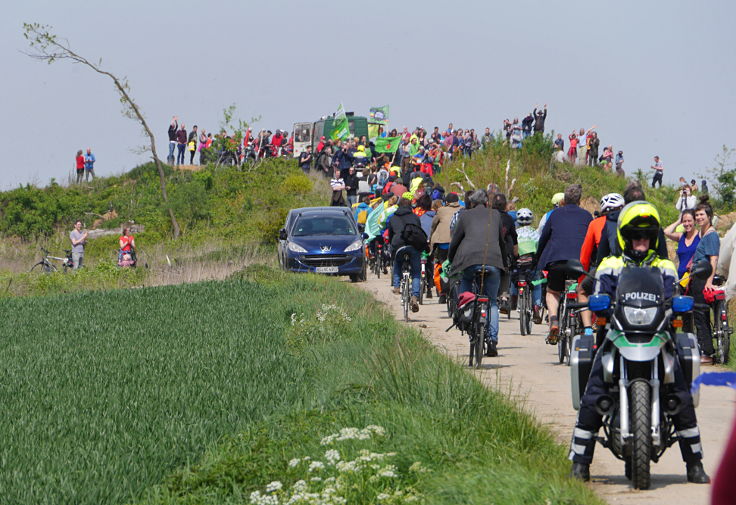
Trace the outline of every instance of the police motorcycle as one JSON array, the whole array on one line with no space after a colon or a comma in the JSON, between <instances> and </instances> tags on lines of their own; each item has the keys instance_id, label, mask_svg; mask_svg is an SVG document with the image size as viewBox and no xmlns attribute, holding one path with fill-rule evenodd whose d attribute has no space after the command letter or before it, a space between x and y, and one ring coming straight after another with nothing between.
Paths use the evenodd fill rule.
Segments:
<instances>
[{"instance_id":1,"label":"police motorcycle","mask_svg":"<svg viewBox=\"0 0 736 505\"><path fill-rule=\"evenodd\" d=\"M614 300L605 294L593 295L589 298L588 308L597 314L599 326L605 337L597 349L595 335L578 335L574 337L570 362L572 398L573 408L579 409L596 353L602 353L601 360L604 381L610 394L600 396L595 408L603 417L603 436L596 439L617 457L625 462L625 472L635 489L647 489L650 484L650 462L657 462L664 452L679 439L671 417L679 412L682 400L670 390L675 381L675 360L679 360L688 388L694 378L699 376L700 358L696 335L682 331L684 321L692 318L693 298L688 296L676 296L665 301L661 272L657 268L625 267L619 278ZM566 268L572 273L589 275L578 261L567 261ZM699 394L695 393L693 397L694 406L698 406Z\"/></svg>"}]
</instances>

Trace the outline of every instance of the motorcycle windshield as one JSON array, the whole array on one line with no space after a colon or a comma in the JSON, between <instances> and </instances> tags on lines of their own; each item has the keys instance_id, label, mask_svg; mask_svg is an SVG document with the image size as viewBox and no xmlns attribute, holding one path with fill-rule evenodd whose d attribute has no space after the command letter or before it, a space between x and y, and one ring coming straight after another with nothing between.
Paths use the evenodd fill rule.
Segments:
<instances>
[{"instance_id":1,"label":"motorcycle windshield","mask_svg":"<svg viewBox=\"0 0 736 505\"><path fill-rule=\"evenodd\" d=\"M658 268L625 267L619 277L616 295L616 299L619 304L631 307L643 308L648 307L661 306L664 296L664 291L662 273Z\"/></svg>"}]
</instances>

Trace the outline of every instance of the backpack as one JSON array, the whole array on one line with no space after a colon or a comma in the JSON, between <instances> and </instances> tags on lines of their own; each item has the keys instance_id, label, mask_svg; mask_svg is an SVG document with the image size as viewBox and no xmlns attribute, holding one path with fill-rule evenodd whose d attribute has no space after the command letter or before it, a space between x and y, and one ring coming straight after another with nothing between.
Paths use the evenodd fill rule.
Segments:
<instances>
[{"instance_id":1,"label":"backpack","mask_svg":"<svg viewBox=\"0 0 736 505\"><path fill-rule=\"evenodd\" d=\"M420 226L414 223L407 223L404 227L401 233L401 238L404 243L413 247L419 251L423 251L428 250L428 239L426 234Z\"/></svg>"},{"instance_id":2,"label":"backpack","mask_svg":"<svg viewBox=\"0 0 736 505\"><path fill-rule=\"evenodd\" d=\"M462 332L468 331L472 325L475 305L474 301L478 297L471 292L464 292L459 294L457 305L453 313L452 317L454 325Z\"/></svg>"}]
</instances>

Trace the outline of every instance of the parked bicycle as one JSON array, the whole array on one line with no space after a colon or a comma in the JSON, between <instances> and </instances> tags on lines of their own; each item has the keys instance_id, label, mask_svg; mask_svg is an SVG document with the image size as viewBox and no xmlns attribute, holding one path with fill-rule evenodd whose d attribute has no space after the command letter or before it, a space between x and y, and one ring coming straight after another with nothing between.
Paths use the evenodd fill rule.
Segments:
<instances>
[{"instance_id":1,"label":"parked bicycle","mask_svg":"<svg viewBox=\"0 0 736 505\"><path fill-rule=\"evenodd\" d=\"M696 309L700 309L709 310L711 317L711 325L714 349L715 351L713 358L714 363L727 364L730 358L730 337L733 332L729 325L728 316L728 305L726 299L725 292L720 289L715 291L705 292L705 298L708 305L702 306L696 303ZM714 286L720 287L725 283L725 279L720 276L715 275L713 279Z\"/></svg>"},{"instance_id":2,"label":"parked bicycle","mask_svg":"<svg viewBox=\"0 0 736 505\"><path fill-rule=\"evenodd\" d=\"M43 257L35 264L31 267L30 272L36 272L49 273L58 272L59 268L54 265L53 261L57 261L61 262L61 267L64 274L69 269L73 269L72 250L65 250L65 257L59 257L53 256L44 248L39 248L43 254Z\"/></svg>"}]
</instances>

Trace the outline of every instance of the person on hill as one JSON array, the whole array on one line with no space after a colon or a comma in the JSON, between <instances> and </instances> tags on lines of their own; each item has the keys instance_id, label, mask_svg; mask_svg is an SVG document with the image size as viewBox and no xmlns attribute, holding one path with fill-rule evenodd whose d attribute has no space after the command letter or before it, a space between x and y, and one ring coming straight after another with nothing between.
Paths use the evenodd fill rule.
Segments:
<instances>
[{"instance_id":1,"label":"person on hill","mask_svg":"<svg viewBox=\"0 0 736 505\"><path fill-rule=\"evenodd\" d=\"M429 237L430 237L430 246L436 265L442 265L447 258L451 236L450 225L454 216L460 209L459 198L457 193L448 193L445 198L446 205L439 208L436 213L432 221ZM446 303L446 297L444 291L439 291L439 303Z\"/></svg>"},{"instance_id":2,"label":"person on hill","mask_svg":"<svg viewBox=\"0 0 736 505\"><path fill-rule=\"evenodd\" d=\"M530 113L522 119L521 125L522 131L522 136L524 139L530 136L532 131L532 124L534 123L535 117L534 113Z\"/></svg>"},{"instance_id":3,"label":"person on hill","mask_svg":"<svg viewBox=\"0 0 736 505\"><path fill-rule=\"evenodd\" d=\"M203 128L199 136L199 164L203 166L207 164L207 142L208 138L207 133Z\"/></svg>"},{"instance_id":4,"label":"person on hill","mask_svg":"<svg viewBox=\"0 0 736 505\"><path fill-rule=\"evenodd\" d=\"M176 164L180 165L184 164L185 160L185 150L187 143L187 132L185 128L185 124L182 123L180 127L176 132L177 146L177 157Z\"/></svg>"},{"instance_id":5,"label":"person on hill","mask_svg":"<svg viewBox=\"0 0 736 505\"><path fill-rule=\"evenodd\" d=\"M584 269L589 271L590 275L594 275L597 267L597 252L603 233L607 219L607 215L621 210L625 204L623 196L617 193L610 193L601 197L600 206L600 216L592 220L589 225L580 252L580 261ZM594 286L593 279L588 276L581 276L578 280L577 292L579 303L587 303L589 297L593 292ZM592 316L590 311L586 310L580 312L585 334L592 335Z\"/></svg>"},{"instance_id":6,"label":"person on hill","mask_svg":"<svg viewBox=\"0 0 736 505\"><path fill-rule=\"evenodd\" d=\"M83 155L83 150L78 150L75 158L76 178L76 183L80 185L84 176L85 166L85 159Z\"/></svg>"},{"instance_id":7,"label":"person on hill","mask_svg":"<svg viewBox=\"0 0 736 505\"><path fill-rule=\"evenodd\" d=\"M482 148L485 148L494 142L494 138L492 133L491 132L489 127L486 127L483 135L481 141Z\"/></svg>"},{"instance_id":8,"label":"person on hill","mask_svg":"<svg viewBox=\"0 0 736 505\"><path fill-rule=\"evenodd\" d=\"M686 183L681 188L679 195L678 195L675 203L675 207L678 211L682 212L689 209L692 210L697 206L697 199L692 193L692 189L690 185Z\"/></svg>"},{"instance_id":9,"label":"person on hill","mask_svg":"<svg viewBox=\"0 0 736 505\"><path fill-rule=\"evenodd\" d=\"M312 146L308 145L299 155L299 165L302 170L305 174L309 174L313 157L312 154Z\"/></svg>"},{"instance_id":10,"label":"person on hill","mask_svg":"<svg viewBox=\"0 0 736 505\"><path fill-rule=\"evenodd\" d=\"M700 241L698 230L695 225L695 213L694 209L687 209L682 212L677 220L664 229L664 233L667 238L678 243L676 251L678 258L678 278L681 279L690 268L695 251ZM682 231L677 230L682 227Z\"/></svg>"},{"instance_id":11,"label":"person on hill","mask_svg":"<svg viewBox=\"0 0 736 505\"><path fill-rule=\"evenodd\" d=\"M85 157L85 166L84 164L85 172L85 181L89 181L89 177L92 176L93 180L95 178L94 167L96 160L96 156L92 153L91 148L88 148Z\"/></svg>"},{"instance_id":12,"label":"person on hill","mask_svg":"<svg viewBox=\"0 0 736 505\"><path fill-rule=\"evenodd\" d=\"M194 125L188 136L187 140L187 144L190 155L190 165L194 164L193 162L196 151L198 134L197 131L197 125Z\"/></svg>"},{"instance_id":13,"label":"person on hill","mask_svg":"<svg viewBox=\"0 0 736 505\"><path fill-rule=\"evenodd\" d=\"M663 174L664 168L659 156L655 154L654 161L650 168L654 171L654 175L652 181L652 188L654 188L658 181L660 189L662 185Z\"/></svg>"},{"instance_id":14,"label":"person on hill","mask_svg":"<svg viewBox=\"0 0 736 505\"><path fill-rule=\"evenodd\" d=\"M598 137L597 132L591 132L588 145L588 165L592 167L597 165L598 161L598 156L600 141Z\"/></svg>"},{"instance_id":15,"label":"person on hill","mask_svg":"<svg viewBox=\"0 0 736 505\"><path fill-rule=\"evenodd\" d=\"M568 152L568 159L571 164L575 163L578 156L578 146L579 140L574 130L569 136L569 140L570 142Z\"/></svg>"},{"instance_id":16,"label":"person on hill","mask_svg":"<svg viewBox=\"0 0 736 505\"><path fill-rule=\"evenodd\" d=\"M75 222L74 228L69 235L72 247L72 257L73 269L77 270L83 266L84 254L84 250L88 235L88 231L82 231L83 222L80 219Z\"/></svg>"},{"instance_id":17,"label":"person on hill","mask_svg":"<svg viewBox=\"0 0 736 505\"><path fill-rule=\"evenodd\" d=\"M173 116L168 129L169 147L167 161L170 165L173 165L175 160L174 152L176 148L177 142L178 120L177 116Z\"/></svg>"},{"instance_id":18,"label":"person on hill","mask_svg":"<svg viewBox=\"0 0 736 505\"><path fill-rule=\"evenodd\" d=\"M717 269L720 246L720 238L712 224L713 216L713 211L707 195L701 198L701 203L695 208L695 221L699 229L699 236L700 240L695 250L692 260L693 266L701 261L708 261L712 267L707 280L697 276L690 277L688 292L694 299L696 304L706 304L704 291L711 291L719 289L713 285L713 278ZM712 364L714 351L709 311L701 310L694 310L694 321L700 347L702 364Z\"/></svg>"},{"instance_id":19,"label":"person on hill","mask_svg":"<svg viewBox=\"0 0 736 505\"><path fill-rule=\"evenodd\" d=\"M564 152L564 139L562 138L562 134L557 134L557 136L554 142L554 147Z\"/></svg>"},{"instance_id":20,"label":"person on hill","mask_svg":"<svg viewBox=\"0 0 736 505\"><path fill-rule=\"evenodd\" d=\"M622 177L626 176L625 175L625 172L623 168L624 158L624 156L623 151L619 150L615 157L615 164L616 174Z\"/></svg>"},{"instance_id":21,"label":"person on hill","mask_svg":"<svg viewBox=\"0 0 736 505\"><path fill-rule=\"evenodd\" d=\"M126 227L122 228L122 233L119 239L119 247L120 245L118 261L121 262L126 254L131 256L131 259L135 259L136 251L135 237L130 233L130 229Z\"/></svg>"},{"instance_id":22,"label":"person on hill","mask_svg":"<svg viewBox=\"0 0 736 505\"><path fill-rule=\"evenodd\" d=\"M536 108L534 109L533 113L535 121L534 124L534 133L537 134L537 133L544 134L545 122L547 115L547 104L545 104L543 111Z\"/></svg>"},{"instance_id":23,"label":"person on hill","mask_svg":"<svg viewBox=\"0 0 736 505\"><path fill-rule=\"evenodd\" d=\"M411 269L411 292L410 307L413 312L418 312L419 308L418 299L420 294L421 284L421 251L407 241L405 231L411 226L417 228L421 231L421 223L418 217L412 212L411 197L407 196L399 198L398 207L388 222L389 239L394 256L392 283L394 294L400 294L400 279L404 258L404 254L396 254L402 248L408 252Z\"/></svg>"},{"instance_id":24,"label":"person on hill","mask_svg":"<svg viewBox=\"0 0 736 505\"><path fill-rule=\"evenodd\" d=\"M607 257L599 264L595 279L595 294L606 294L614 298L619 277L625 266L631 265L658 269L662 276L665 299L673 297L673 287L677 277L673 263L657 255L657 241L661 231L659 214L652 204L644 201L635 201L622 208L618 221L617 238L621 254ZM595 357L580 407L573 435L569 456L573 463L571 471L572 477L585 481L590 480L590 467L594 454L597 434L602 424L602 416L595 407L601 395L610 394L609 388L604 381L602 358L604 353L598 352ZM687 481L695 483L706 483L711 482L702 465L702 446L691 394L680 367L679 360L675 359L673 392L681 402L680 411L672 417L678 436L681 453L686 466Z\"/></svg>"},{"instance_id":25,"label":"person on hill","mask_svg":"<svg viewBox=\"0 0 736 505\"><path fill-rule=\"evenodd\" d=\"M462 278L459 289L459 293L472 292L473 282L478 272L484 271L480 294L487 296L490 302L490 321L487 327L486 340L487 340L486 355L492 357L498 356L497 346L498 342L499 314L497 299L502 273L509 269L505 259L509 256L505 248L506 241L503 235L501 216L497 210L488 208L488 196L485 190L480 189L473 192L468 200L470 208L460 215L448 251L448 258L452 264L454 271L462 272Z\"/></svg>"},{"instance_id":26,"label":"person on hill","mask_svg":"<svg viewBox=\"0 0 736 505\"><path fill-rule=\"evenodd\" d=\"M538 248L538 266L543 270L548 270L546 302L549 313L549 333L546 340L548 344L556 346L559 332L559 325L557 313L561 294L565 287L566 273L559 269L555 269L552 264L562 260L578 259L583 242L589 225L592 220L590 213L583 209L579 205L582 194L582 186L575 184L567 187L564 194L564 204L550 215L541 232Z\"/></svg>"}]
</instances>

